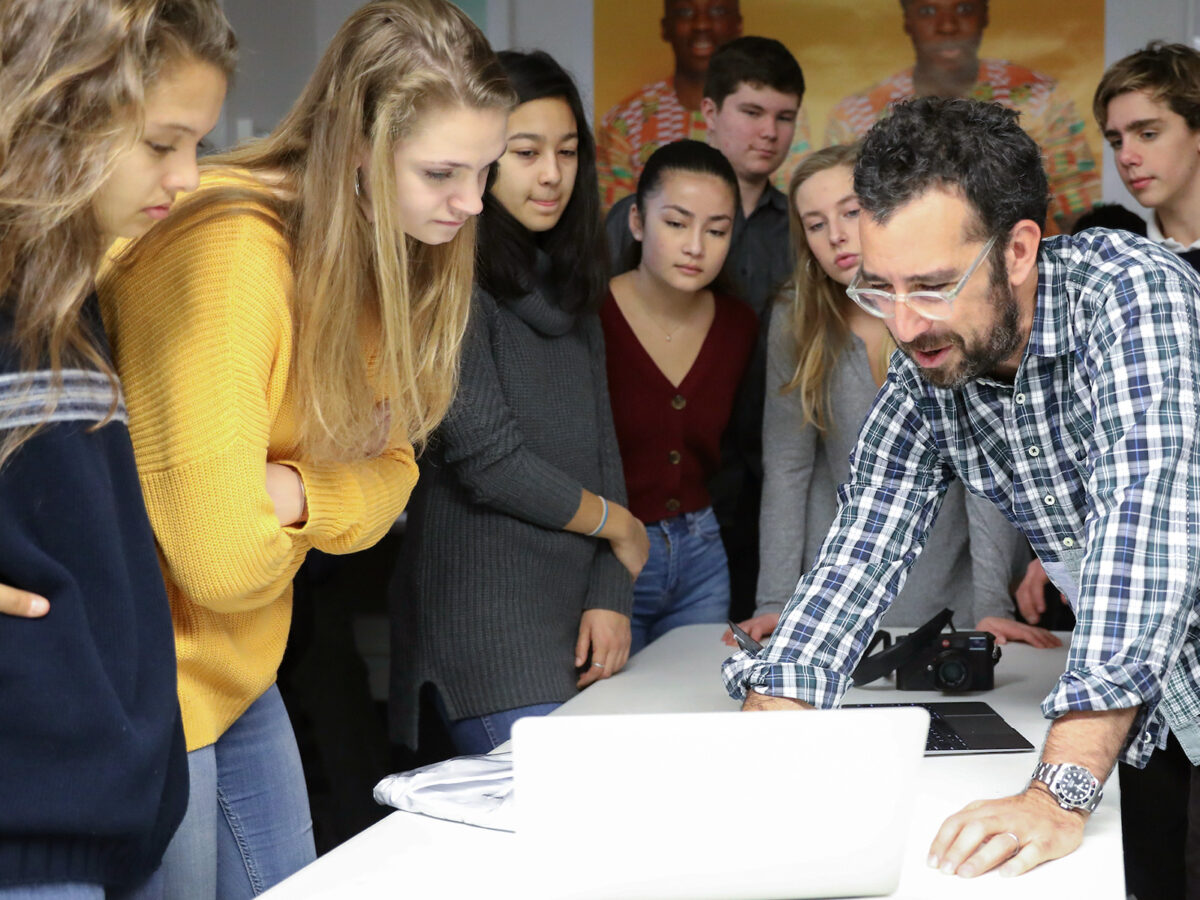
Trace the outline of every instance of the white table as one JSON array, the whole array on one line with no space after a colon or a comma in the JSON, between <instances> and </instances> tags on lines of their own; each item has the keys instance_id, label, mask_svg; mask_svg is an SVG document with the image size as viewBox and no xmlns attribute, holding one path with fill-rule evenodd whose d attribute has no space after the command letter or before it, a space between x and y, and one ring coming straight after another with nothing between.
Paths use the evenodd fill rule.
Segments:
<instances>
[{"instance_id":1,"label":"white table","mask_svg":"<svg viewBox=\"0 0 1200 900\"><path fill-rule=\"evenodd\" d=\"M1106 786L1104 801L1088 823L1083 846L1071 856L1042 866L1014 881L991 873L971 881L941 874L925 867L928 846L943 819L973 799L1010 794L1022 790L1038 757L1033 753L926 758L922 763L917 803L907 843L899 890L891 896L904 900L1087 897L1091 900L1125 900L1118 788L1115 774ZM522 878L513 860L514 835L445 822L398 811L324 856L267 893L269 900L296 898L457 897L522 898ZM624 672L591 687L563 706L555 715L639 712L714 711L738 709L724 691L718 668L730 650L719 641L722 627L698 624L673 631L631 659ZM1040 747L1046 727L1038 705L1064 667L1066 650L1039 650L1009 643L996 670L996 690L972 696L988 702L1034 745ZM850 690L846 702L908 702L948 698L940 693L898 692L885 683Z\"/></svg>"}]
</instances>

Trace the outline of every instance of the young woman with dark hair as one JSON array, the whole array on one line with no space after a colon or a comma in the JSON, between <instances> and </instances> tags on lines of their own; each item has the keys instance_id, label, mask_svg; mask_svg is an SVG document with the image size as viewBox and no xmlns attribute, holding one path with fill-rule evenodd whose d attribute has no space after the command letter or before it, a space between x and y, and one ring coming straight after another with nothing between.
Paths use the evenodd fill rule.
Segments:
<instances>
[{"instance_id":1,"label":"young woman with dark hair","mask_svg":"<svg viewBox=\"0 0 1200 900\"><path fill-rule=\"evenodd\" d=\"M392 719L398 739L414 747L421 689L430 684L459 753L483 753L508 739L512 723L522 715L544 714L589 684L618 672L629 656L631 584L647 558L645 529L628 510L609 405L601 328L594 311L606 281L603 233L599 217L593 138L576 87L564 70L546 53L503 52L499 58L521 100L508 122L507 145L485 199L481 218L477 285L463 358L459 394L421 462L421 476L410 510L404 550L393 585Z\"/></svg>"},{"instance_id":2,"label":"young woman with dark hair","mask_svg":"<svg viewBox=\"0 0 1200 900\"><path fill-rule=\"evenodd\" d=\"M639 180L635 204L630 208L630 228L635 240L636 268L613 279L602 313L612 405L632 512L648 525L651 557L634 586L633 652L678 625L726 621L730 600L728 564L706 484L719 468L721 439L757 338L758 318L750 307L714 286L729 249L738 196L738 180L729 162L718 150L696 141L681 141L663 146L649 158Z\"/></svg>"}]
</instances>

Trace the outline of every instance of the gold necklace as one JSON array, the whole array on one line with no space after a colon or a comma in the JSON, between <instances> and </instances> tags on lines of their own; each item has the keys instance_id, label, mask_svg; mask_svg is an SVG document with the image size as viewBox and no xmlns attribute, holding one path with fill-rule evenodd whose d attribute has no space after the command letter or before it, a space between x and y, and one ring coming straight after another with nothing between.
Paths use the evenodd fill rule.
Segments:
<instances>
[{"instance_id":1,"label":"gold necklace","mask_svg":"<svg viewBox=\"0 0 1200 900\"><path fill-rule=\"evenodd\" d=\"M677 325L673 331L667 331L650 312L644 301L639 297L639 305L643 314L649 319L662 334L667 342L671 342L674 335L684 328L688 323L684 322Z\"/></svg>"}]
</instances>

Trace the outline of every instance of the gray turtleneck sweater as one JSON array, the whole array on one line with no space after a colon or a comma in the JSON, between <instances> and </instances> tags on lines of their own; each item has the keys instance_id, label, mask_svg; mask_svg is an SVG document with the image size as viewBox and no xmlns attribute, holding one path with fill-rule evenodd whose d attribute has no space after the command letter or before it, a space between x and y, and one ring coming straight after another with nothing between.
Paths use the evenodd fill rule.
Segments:
<instances>
[{"instance_id":1,"label":"gray turtleneck sweater","mask_svg":"<svg viewBox=\"0 0 1200 900\"><path fill-rule=\"evenodd\" d=\"M450 412L420 460L420 480L410 502L404 549L392 586L392 670L390 707L393 737L415 747L419 689L427 682L437 686L451 720L534 704L563 701L575 695L574 649L582 612L592 607L631 613L633 582L606 542L561 530L578 509L582 487L625 505L625 488L608 395L602 330L596 314L566 314L540 290L503 304L477 289L463 351L460 388Z\"/></svg>"}]
</instances>

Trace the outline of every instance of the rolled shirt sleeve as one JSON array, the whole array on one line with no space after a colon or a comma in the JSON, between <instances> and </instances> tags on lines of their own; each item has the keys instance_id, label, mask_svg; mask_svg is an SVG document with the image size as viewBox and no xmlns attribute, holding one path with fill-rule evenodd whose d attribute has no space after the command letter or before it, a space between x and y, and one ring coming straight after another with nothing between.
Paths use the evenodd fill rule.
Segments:
<instances>
[{"instance_id":1,"label":"rolled shirt sleeve","mask_svg":"<svg viewBox=\"0 0 1200 900\"><path fill-rule=\"evenodd\" d=\"M725 662L722 673L731 696L742 699L749 689L765 695L791 697L822 708L835 707L850 684L852 671L874 633L881 617L899 592L935 518L952 473L940 460L929 429L912 400L891 376L868 416L851 461L849 481L839 489L839 512L813 567L802 577L769 643L755 658L741 651Z\"/></svg>"}]
</instances>

